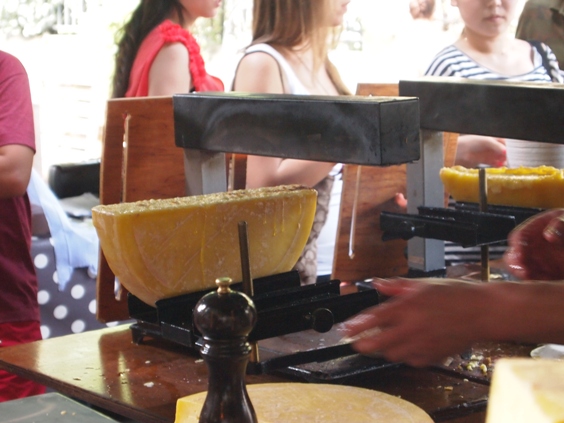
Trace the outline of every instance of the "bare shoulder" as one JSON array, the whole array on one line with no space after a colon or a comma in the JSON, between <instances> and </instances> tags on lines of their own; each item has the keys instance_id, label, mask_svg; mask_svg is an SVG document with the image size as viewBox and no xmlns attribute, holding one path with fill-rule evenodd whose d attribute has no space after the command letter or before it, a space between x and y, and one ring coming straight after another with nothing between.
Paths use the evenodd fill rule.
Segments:
<instances>
[{"instance_id":1,"label":"bare shoulder","mask_svg":"<svg viewBox=\"0 0 564 423\"><path fill-rule=\"evenodd\" d=\"M183 44L179 42L175 42L166 45L160 50L155 58L154 63L175 64L183 63L187 64L189 60L189 56L187 48Z\"/></svg>"},{"instance_id":2,"label":"bare shoulder","mask_svg":"<svg viewBox=\"0 0 564 423\"><path fill-rule=\"evenodd\" d=\"M531 43L528 41L516 38L515 37L512 41L513 45L522 48L531 48Z\"/></svg>"},{"instance_id":3,"label":"bare shoulder","mask_svg":"<svg viewBox=\"0 0 564 423\"><path fill-rule=\"evenodd\" d=\"M513 44L513 50L517 52L518 52L520 57L525 57L530 58L532 54L533 48L533 46L527 41L516 38L512 40Z\"/></svg>"},{"instance_id":4,"label":"bare shoulder","mask_svg":"<svg viewBox=\"0 0 564 423\"><path fill-rule=\"evenodd\" d=\"M244 56L239 63L236 73L234 83L234 89L238 91L257 92L280 93L284 92L281 77L281 72L278 63L274 57L267 53L261 52L254 52Z\"/></svg>"},{"instance_id":5,"label":"bare shoulder","mask_svg":"<svg viewBox=\"0 0 564 423\"><path fill-rule=\"evenodd\" d=\"M240 66L242 66L253 69L268 70L274 70L278 71L278 63L272 55L265 52L258 51L246 54L240 61Z\"/></svg>"},{"instance_id":6,"label":"bare shoulder","mask_svg":"<svg viewBox=\"0 0 564 423\"><path fill-rule=\"evenodd\" d=\"M191 77L189 71L189 56L188 51L184 45L180 43L172 43L166 45L160 50L152 64L149 74L149 95L153 96L162 95L171 95L177 93L182 93L189 92L191 88Z\"/></svg>"}]
</instances>

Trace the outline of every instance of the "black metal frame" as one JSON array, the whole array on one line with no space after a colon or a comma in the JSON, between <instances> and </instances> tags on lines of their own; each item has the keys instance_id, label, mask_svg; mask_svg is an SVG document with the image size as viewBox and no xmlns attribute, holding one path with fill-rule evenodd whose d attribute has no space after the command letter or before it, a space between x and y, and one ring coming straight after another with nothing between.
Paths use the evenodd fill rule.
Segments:
<instances>
[{"instance_id":1,"label":"black metal frame","mask_svg":"<svg viewBox=\"0 0 564 423\"><path fill-rule=\"evenodd\" d=\"M307 286L300 286L300 278L296 271L255 279L253 300L258 314L257 324L249 336L249 341L257 341L311 329L321 333L327 332L337 323L342 322L357 313L380 302L379 293L375 290L369 290L343 296L340 295L340 281L334 280ZM201 344L201 335L194 325L192 319L193 309L202 296L213 290L209 289L157 301L156 307L151 307L129 293L128 300L130 316L138 321L131 326L134 343L141 343L145 336L165 339L190 348L197 353ZM324 348L298 352L256 362L249 362L248 372L254 374L268 373L290 366L294 366L315 361L324 361L355 354L350 345L331 345ZM236 283L231 288L242 291L242 283ZM374 366L381 367L385 363L375 360Z\"/></svg>"}]
</instances>

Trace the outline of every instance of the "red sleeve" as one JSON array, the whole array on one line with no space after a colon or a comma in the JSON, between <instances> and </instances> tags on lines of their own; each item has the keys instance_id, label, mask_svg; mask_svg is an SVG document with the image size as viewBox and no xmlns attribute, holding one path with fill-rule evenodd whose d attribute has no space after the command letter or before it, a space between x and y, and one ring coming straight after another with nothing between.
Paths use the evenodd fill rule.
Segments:
<instances>
[{"instance_id":1,"label":"red sleeve","mask_svg":"<svg viewBox=\"0 0 564 423\"><path fill-rule=\"evenodd\" d=\"M143 41L136 56L130 75L130 81L125 97L139 97L148 95L149 79L149 75L151 67L158 53L165 45L178 42L183 44L187 48L189 56L189 69L186 70L190 73L195 91L224 91L223 83L218 79L207 74L204 62L200 52L200 48L196 40L189 32L178 25L168 20L166 20L150 32Z\"/></svg>"},{"instance_id":2,"label":"red sleeve","mask_svg":"<svg viewBox=\"0 0 564 423\"><path fill-rule=\"evenodd\" d=\"M31 148L35 151L35 139L32 104L28 78L27 74L22 64L14 57L4 52L0 52L0 146L11 144L20 144L25 145Z\"/></svg>"}]
</instances>

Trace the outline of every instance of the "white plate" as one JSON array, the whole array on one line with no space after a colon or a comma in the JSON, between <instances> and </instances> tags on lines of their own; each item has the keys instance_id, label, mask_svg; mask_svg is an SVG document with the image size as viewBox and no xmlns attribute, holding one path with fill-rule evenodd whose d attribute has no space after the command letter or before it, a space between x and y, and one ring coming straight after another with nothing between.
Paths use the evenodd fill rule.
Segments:
<instances>
[{"instance_id":1,"label":"white plate","mask_svg":"<svg viewBox=\"0 0 564 423\"><path fill-rule=\"evenodd\" d=\"M536 358L555 359L564 360L564 345L552 344L545 344L535 349L530 353L531 357Z\"/></svg>"}]
</instances>

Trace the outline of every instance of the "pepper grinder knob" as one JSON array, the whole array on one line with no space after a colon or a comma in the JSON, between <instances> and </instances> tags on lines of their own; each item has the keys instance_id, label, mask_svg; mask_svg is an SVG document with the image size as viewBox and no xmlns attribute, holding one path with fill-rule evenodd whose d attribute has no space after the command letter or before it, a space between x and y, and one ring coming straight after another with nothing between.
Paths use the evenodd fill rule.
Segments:
<instances>
[{"instance_id":1,"label":"pepper grinder knob","mask_svg":"<svg viewBox=\"0 0 564 423\"><path fill-rule=\"evenodd\" d=\"M199 423L257 423L256 415L246 389L245 380L246 369L251 349L247 339L257 320L257 314L256 309L251 299L243 293L230 289L231 278L218 278L216 282L218 289L203 296L196 304L193 315L193 322L203 337L203 344L200 351L208 369L208 392L199 419Z\"/></svg>"}]
</instances>

